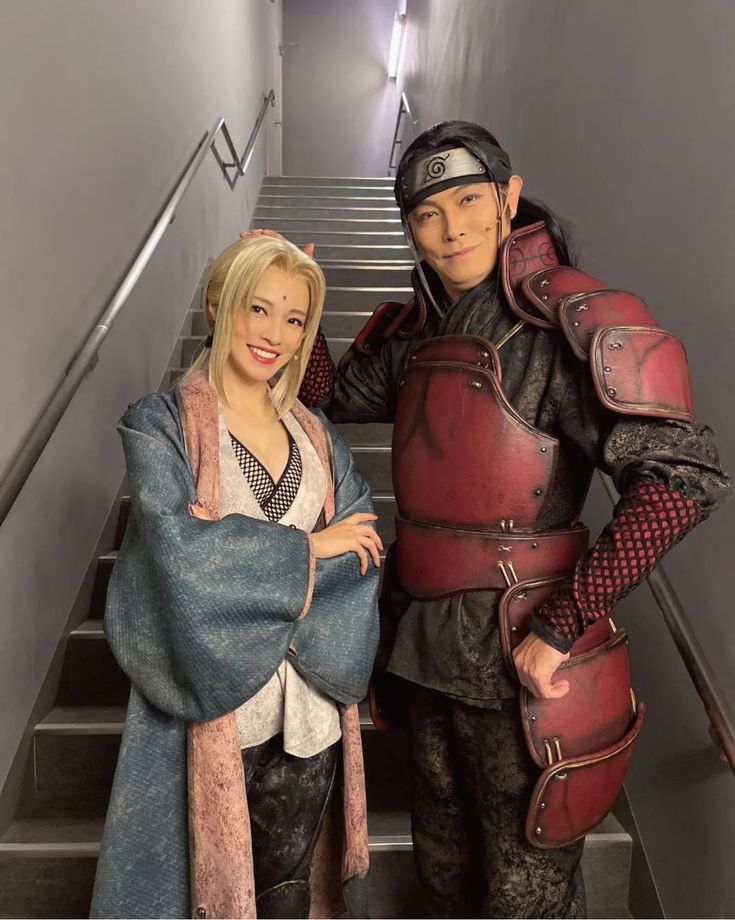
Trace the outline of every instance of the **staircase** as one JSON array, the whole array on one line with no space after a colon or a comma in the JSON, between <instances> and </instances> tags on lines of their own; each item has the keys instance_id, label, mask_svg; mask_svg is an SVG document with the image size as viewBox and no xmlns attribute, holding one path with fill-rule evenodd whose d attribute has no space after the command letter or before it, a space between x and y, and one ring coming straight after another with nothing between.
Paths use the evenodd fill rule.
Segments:
<instances>
[{"instance_id":1,"label":"staircase","mask_svg":"<svg viewBox=\"0 0 735 920\"><path fill-rule=\"evenodd\" d=\"M106 589L129 514L129 499L121 499L114 545L100 557L88 619L70 633L56 707L35 727L23 798L17 817L0 840L0 918L87 917L104 819L120 741L129 686L106 644L102 624ZM279 230L298 245L316 242L316 256L326 273L327 293L323 325L333 358L339 358L379 302L409 299L410 256L392 197L392 179L281 178L265 178L252 226ZM413 868L409 813L409 784L405 738L398 732L375 732L365 712L361 714L367 783L371 861L371 913L373 917L422 917L425 911ZM583 861L590 918L630 916L627 910L631 839L612 815L587 838ZM372 486L381 536L386 545L393 540L395 503L391 490L390 425L338 425L353 450L357 465ZM170 378L174 381L188 365L207 332L202 315L192 310Z\"/></svg>"}]
</instances>

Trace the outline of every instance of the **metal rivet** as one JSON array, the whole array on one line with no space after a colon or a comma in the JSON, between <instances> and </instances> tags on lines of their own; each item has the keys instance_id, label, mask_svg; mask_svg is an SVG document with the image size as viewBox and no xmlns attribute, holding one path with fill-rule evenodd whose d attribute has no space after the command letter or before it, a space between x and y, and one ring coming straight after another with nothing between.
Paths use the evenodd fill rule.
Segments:
<instances>
[{"instance_id":1,"label":"metal rivet","mask_svg":"<svg viewBox=\"0 0 735 920\"><path fill-rule=\"evenodd\" d=\"M604 371L608 373L612 371L612 370L611 366L607 365L604 366Z\"/></svg>"},{"instance_id":2,"label":"metal rivet","mask_svg":"<svg viewBox=\"0 0 735 920\"><path fill-rule=\"evenodd\" d=\"M531 545L532 550L533 549L537 549L539 545L538 543L534 541Z\"/></svg>"},{"instance_id":3,"label":"metal rivet","mask_svg":"<svg viewBox=\"0 0 735 920\"><path fill-rule=\"evenodd\" d=\"M406 382L405 379L401 379L399 383L399 384L400 387L404 386L405 382Z\"/></svg>"},{"instance_id":4,"label":"metal rivet","mask_svg":"<svg viewBox=\"0 0 735 920\"><path fill-rule=\"evenodd\" d=\"M200 918L206 918L206 912L205 908L201 906L197 908L197 916Z\"/></svg>"},{"instance_id":5,"label":"metal rivet","mask_svg":"<svg viewBox=\"0 0 735 920\"><path fill-rule=\"evenodd\" d=\"M621 349L623 346L621 342L609 342L608 347L612 350L617 349Z\"/></svg>"},{"instance_id":6,"label":"metal rivet","mask_svg":"<svg viewBox=\"0 0 735 920\"><path fill-rule=\"evenodd\" d=\"M513 240L512 240L510 245L513 246L515 246L517 244L517 240L515 239Z\"/></svg>"},{"instance_id":7,"label":"metal rivet","mask_svg":"<svg viewBox=\"0 0 735 920\"><path fill-rule=\"evenodd\" d=\"M574 327L579 327L580 324L579 321L574 321L573 324Z\"/></svg>"},{"instance_id":8,"label":"metal rivet","mask_svg":"<svg viewBox=\"0 0 735 920\"><path fill-rule=\"evenodd\" d=\"M541 294L541 299L545 301L549 300L548 299L548 295L544 295L546 294L542 295Z\"/></svg>"},{"instance_id":9,"label":"metal rivet","mask_svg":"<svg viewBox=\"0 0 735 920\"><path fill-rule=\"evenodd\" d=\"M478 353L478 357L482 359L488 359L490 356L488 352L483 350L479 352Z\"/></svg>"},{"instance_id":10,"label":"metal rivet","mask_svg":"<svg viewBox=\"0 0 735 920\"><path fill-rule=\"evenodd\" d=\"M479 381L472 379L469 382L469 386L476 388L482 388L482 383Z\"/></svg>"},{"instance_id":11,"label":"metal rivet","mask_svg":"<svg viewBox=\"0 0 735 920\"><path fill-rule=\"evenodd\" d=\"M589 308L588 304L584 303L579 305L575 308L575 312L579 312L589 310Z\"/></svg>"},{"instance_id":12,"label":"metal rivet","mask_svg":"<svg viewBox=\"0 0 735 920\"><path fill-rule=\"evenodd\" d=\"M539 837L542 835L542 831L541 827L536 827L534 832L537 837Z\"/></svg>"},{"instance_id":13,"label":"metal rivet","mask_svg":"<svg viewBox=\"0 0 735 920\"><path fill-rule=\"evenodd\" d=\"M543 490L542 488L538 488L534 490L534 495L539 496L542 494Z\"/></svg>"},{"instance_id":14,"label":"metal rivet","mask_svg":"<svg viewBox=\"0 0 735 920\"><path fill-rule=\"evenodd\" d=\"M514 633L517 632L517 628L516 626L512 626L510 631Z\"/></svg>"},{"instance_id":15,"label":"metal rivet","mask_svg":"<svg viewBox=\"0 0 735 920\"><path fill-rule=\"evenodd\" d=\"M544 279L540 281L540 286L543 287L547 286L551 283L549 279Z\"/></svg>"},{"instance_id":16,"label":"metal rivet","mask_svg":"<svg viewBox=\"0 0 735 920\"><path fill-rule=\"evenodd\" d=\"M541 809L545 809L546 808L546 804L547 803L543 802L539 804Z\"/></svg>"},{"instance_id":17,"label":"metal rivet","mask_svg":"<svg viewBox=\"0 0 735 920\"><path fill-rule=\"evenodd\" d=\"M537 716L535 715L531 715L529 719L530 722L536 722L537 718Z\"/></svg>"},{"instance_id":18,"label":"metal rivet","mask_svg":"<svg viewBox=\"0 0 735 920\"><path fill-rule=\"evenodd\" d=\"M411 361L413 361L417 360L417 356L415 355L411 355L410 358Z\"/></svg>"},{"instance_id":19,"label":"metal rivet","mask_svg":"<svg viewBox=\"0 0 735 920\"><path fill-rule=\"evenodd\" d=\"M609 387L606 391L609 396L613 397L615 396L617 391L614 387Z\"/></svg>"},{"instance_id":20,"label":"metal rivet","mask_svg":"<svg viewBox=\"0 0 735 920\"><path fill-rule=\"evenodd\" d=\"M545 447L541 447L540 450L541 453L546 453L548 449L548 448L544 446Z\"/></svg>"}]
</instances>

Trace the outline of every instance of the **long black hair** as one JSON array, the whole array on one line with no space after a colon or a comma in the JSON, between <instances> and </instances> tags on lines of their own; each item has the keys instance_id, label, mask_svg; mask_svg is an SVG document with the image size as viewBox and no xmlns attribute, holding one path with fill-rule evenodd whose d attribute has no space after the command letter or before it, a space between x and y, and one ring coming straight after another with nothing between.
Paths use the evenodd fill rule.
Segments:
<instances>
[{"instance_id":1,"label":"long black hair","mask_svg":"<svg viewBox=\"0 0 735 920\"><path fill-rule=\"evenodd\" d=\"M498 140L486 129L474 123L456 120L439 122L425 131L415 139L405 151L397 168L394 192L399 207L404 211L401 193L401 181L411 163L439 148L447 148L448 146L465 147L487 165L492 179L492 163L488 164L485 156L479 146L480 141L500 147ZM559 218L546 206L541 202L521 196L516 214L510 227L514 230L543 220L554 242L560 264L572 266L575 262L570 236ZM408 217L404 213L404 221Z\"/></svg>"}]
</instances>

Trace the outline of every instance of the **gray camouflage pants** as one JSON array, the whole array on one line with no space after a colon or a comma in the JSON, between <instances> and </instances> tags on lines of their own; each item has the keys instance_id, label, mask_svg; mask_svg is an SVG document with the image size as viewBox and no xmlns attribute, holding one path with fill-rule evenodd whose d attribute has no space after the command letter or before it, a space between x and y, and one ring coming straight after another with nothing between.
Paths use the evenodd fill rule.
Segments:
<instances>
[{"instance_id":1,"label":"gray camouflage pants","mask_svg":"<svg viewBox=\"0 0 735 920\"><path fill-rule=\"evenodd\" d=\"M416 867L435 917L573 918L585 916L584 890L579 869L584 841L553 850L534 849L525 839L524 825L531 792L539 771L529 756L522 732L516 700L499 701L495 709L477 708L452 699L443 694L406 682L406 706L411 754L412 792L412 826Z\"/></svg>"}]
</instances>

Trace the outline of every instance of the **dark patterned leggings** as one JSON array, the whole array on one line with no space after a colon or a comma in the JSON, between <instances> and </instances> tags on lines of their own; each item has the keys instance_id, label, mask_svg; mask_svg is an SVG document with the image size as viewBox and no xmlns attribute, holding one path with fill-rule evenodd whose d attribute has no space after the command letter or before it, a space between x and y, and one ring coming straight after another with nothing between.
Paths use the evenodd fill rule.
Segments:
<instances>
[{"instance_id":1,"label":"dark patterned leggings","mask_svg":"<svg viewBox=\"0 0 735 920\"><path fill-rule=\"evenodd\" d=\"M564 918L585 916L584 893L579 866L584 841L554 850L535 849L524 837L524 825L532 787L539 773L526 750L516 700L502 701L496 709L483 709L457 702L440 693L406 682L406 702L412 762L412 827L416 867L435 917Z\"/></svg>"},{"instance_id":2,"label":"dark patterned leggings","mask_svg":"<svg viewBox=\"0 0 735 920\"><path fill-rule=\"evenodd\" d=\"M336 743L312 757L298 758L283 751L283 737L280 733L262 744L242 750L253 848L254 875L257 895L286 881L308 880L313 847L332 788L340 743Z\"/></svg>"}]
</instances>

